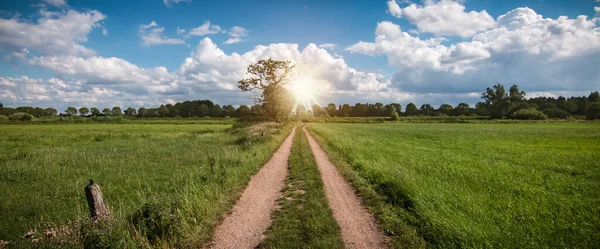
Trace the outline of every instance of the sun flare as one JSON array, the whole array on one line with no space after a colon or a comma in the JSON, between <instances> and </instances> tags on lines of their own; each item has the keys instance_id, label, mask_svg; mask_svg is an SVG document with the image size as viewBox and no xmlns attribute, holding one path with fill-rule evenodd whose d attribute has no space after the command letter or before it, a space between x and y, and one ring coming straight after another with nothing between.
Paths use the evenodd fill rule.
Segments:
<instances>
[{"instance_id":1,"label":"sun flare","mask_svg":"<svg viewBox=\"0 0 600 249\"><path fill-rule=\"evenodd\" d=\"M310 107L311 102L314 102L315 94L313 84L313 80L307 77L303 77L296 80L292 82L291 88L292 92L296 99L296 105L301 104L306 106L304 107Z\"/></svg>"}]
</instances>

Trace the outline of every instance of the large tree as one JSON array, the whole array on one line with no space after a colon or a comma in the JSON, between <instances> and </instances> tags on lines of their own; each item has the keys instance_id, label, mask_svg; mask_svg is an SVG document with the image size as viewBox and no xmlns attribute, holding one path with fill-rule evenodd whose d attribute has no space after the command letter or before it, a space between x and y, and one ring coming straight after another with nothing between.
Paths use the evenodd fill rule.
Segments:
<instances>
[{"instance_id":1,"label":"large tree","mask_svg":"<svg viewBox=\"0 0 600 249\"><path fill-rule=\"evenodd\" d=\"M490 88L488 87L484 93L483 92L481 98L485 100L486 108L489 113L491 118L501 118L509 113L509 112L518 110L519 109L525 109L530 107L528 105L524 105L525 97L526 93L524 91L520 91L516 84L510 87L508 94L501 83L499 83Z\"/></svg>"},{"instance_id":2,"label":"large tree","mask_svg":"<svg viewBox=\"0 0 600 249\"><path fill-rule=\"evenodd\" d=\"M250 91L257 90L262 91L259 96L255 98L256 102L263 103L263 108L265 113L268 117L277 121L285 121L289 116L293 107L293 102L289 90L284 87L288 80L288 75L294 66L288 61L280 61L269 59L265 60L260 60L256 63L248 66L247 73L251 77L238 81L238 87L244 91Z\"/></svg>"},{"instance_id":3,"label":"large tree","mask_svg":"<svg viewBox=\"0 0 600 249\"><path fill-rule=\"evenodd\" d=\"M65 111L66 114L70 116L75 115L77 114L77 110L76 108L71 106L72 107L68 107Z\"/></svg>"}]
</instances>

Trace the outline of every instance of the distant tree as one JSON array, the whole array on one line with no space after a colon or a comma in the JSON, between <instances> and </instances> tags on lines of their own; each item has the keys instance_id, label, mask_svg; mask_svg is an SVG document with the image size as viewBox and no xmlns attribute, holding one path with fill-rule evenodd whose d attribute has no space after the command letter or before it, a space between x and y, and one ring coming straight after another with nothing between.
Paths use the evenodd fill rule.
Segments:
<instances>
[{"instance_id":1,"label":"distant tree","mask_svg":"<svg viewBox=\"0 0 600 249\"><path fill-rule=\"evenodd\" d=\"M230 117L234 117L235 115L235 108L231 105L226 105L224 106L223 107L223 111L224 115Z\"/></svg>"},{"instance_id":2,"label":"distant tree","mask_svg":"<svg viewBox=\"0 0 600 249\"><path fill-rule=\"evenodd\" d=\"M264 113L262 107L262 105L258 104L256 104L252 106L251 109L252 114L257 115L263 115Z\"/></svg>"},{"instance_id":3,"label":"distant tree","mask_svg":"<svg viewBox=\"0 0 600 249\"><path fill-rule=\"evenodd\" d=\"M596 102L595 102L590 105L587 111L586 119L590 120L599 119L600 119L600 101Z\"/></svg>"},{"instance_id":4,"label":"distant tree","mask_svg":"<svg viewBox=\"0 0 600 249\"><path fill-rule=\"evenodd\" d=\"M390 105L394 108L397 113L400 114L402 113L402 108L400 104L396 103L391 103Z\"/></svg>"},{"instance_id":5,"label":"distant tree","mask_svg":"<svg viewBox=\"0 0 600 249\"><path fill-rule=\"evenodd\" d=\"M69 107L65 110L65 114L69 116L72 116L77 114L77 109L74 107Z\"/></svg>"},{"instance_id":6,"label":"distant tree","mask_svg":"<svg viewBox=\"0 0 600 249\"><path fill-rule=\"evenodd\" d=\"M284 86L287 82L287 78L289 73L294 67L290 61L280 61L269 59L267 60L260 60L256 63L248 66L247 72L251 77L238 81L238 87L244 91L251 91L257 89L263 92L255 100L263 105L265 113L268 117L277 121L283 121L287 119L293 107L293 99L289 91Z\"/></svg>"},{"instance_id":7,"label":"distant tree","mask_svg":"<svg viewBox=\"0 0 600 249\"><path fill-rule=\"evenodd\" d=\"M137 113L136 109L132 107L128 107L125 111L125 115L132 117L136 116L137 114Z\"/></svg>"},{"instance_id":8,"label":"distant tree","mask_svg":"<svg viewBox=\"0 0 600 249\"><path fill-rule=\"evenodd\" d=\"M423 115L427 115L430 116L434 114L435 113L435 109L429 104L423 104L420 108L419 113Z\"/></svg>"},{"instance_id":9,"label":"distant tree","mask_svg":"<svg viewBox=\"0 0 600 249\"><path fill-rule=\"evenodd\" d=\"M89 110L91 111L91 115L94 116L99 116L101 112L100 111L98 108L94 107L93 107Z\"/></svg>"},{"instance_id":10,"label":"distant tree","mask_svg":"<svg viewBox=\"0 0 600 249\"><path fill-rule=\"evenodd\" d=\"M438 108L437 112L444 115L453 115L454 111L454 109L451 105L447 104L443 104Z\"/></svg>"},{"instance_id":11,"label":"distant tree","mask_svg":"<svg viewBox=\"0 0 600 249\"><path fill-rule=\"evenodd\" d=\"M470 108L468 104L464 103L459 103L454 110L455 115L469 115L470 113Z\"/></svg>"},{"instance_id":12,"label":"distant tree","mask_svg":"<svg viewBox=\"0 0 600 249\"><path fill-rule=\"evenodd\" d=\"M143 117L142 118L147 116L147 109L143 107L139 107L138 109L138 113L137 111L139 117Z\"/></svg>"},{"instance_id":13,"label":"distant tree","mask_svg":"<svg viewBox=\"0 0 600 249\"><path fill-rule=\"evenodd\" d=\"M2 103L0 103L0 109L3 109L4 107Z\"/></svg>"},{"instance_id":14,"label":"distant tree","mask_svg":"<svg viewBox=\"0 0 600 249\"><path fill-rule=\"evenodd\" d=\"M111 111L109 108L104 108L102 112L105 116L110 116L112 112Z\"/></svg>"},{"instance_id":15,"label":"distant tree","mask_svg":"<svg viewBox=\"0 0 600 249\"><path fill-rule=\"evenodd\" d=\"M85 116L89 113L89 109L86 107L83 107L79 108L80 117L81 116Z\"/></svg>"},{"instance_id":16,"label":"distant tree","mask_svg":"<svg viewBox=\"0 0 600 249\"><path fill-rule=\"evenodd\" d=\"M392 121L396 121L400 119L400 117L398 113L395 108L389 108L390 118Z\"/></svg>"},{"instance_id":17,"label":"distant tree","mask_svg":"<svg viewBox=\"0 0 600 249\"><path fill-rule=\"evenodd\" d=\"M327 114L331 117L337 116L336 115L336 111L337 113L336 106L334 103L329 103L327 107Z\"/></svg>"},{"instance_id":18,"label":"distant tree","mask_svg":"<svg viewBox=\"0 0 600 249\"><path fill-rule=\"evenodd\" d=\"M340 116L343 117L349 117L352 111L352 107L348 104L344 104L339 110L340 110Z\"/></svg>"},{"instance_id":19,"label":"distant tree","mask_svg":"<svg viewBox=\"0 0 600 249\"><path fill-rule=\"evenodd\" d=\"M200 117L203 117L209 115L209 111L210 111L208 106L205 104L201 104L198 108L198 112Z\"/></svg>"},{"instance_id":20,"label":"distant tree","mask_svg":"<svg viewBox=\"0 0 600 249\"><path fill-rule=\"evenodd\" d=\"M216 104L213 107L212 111L212 115L210 115L214 117L218 117L222 116L223 109L222 109L220 105Z\"/></svg>"},{"instance_id":21,"label":"distant tree","mask_svg":"<svg viewBox=\"0 0 600 249\"><path fill-rule=\"evenodd\" d=\"M480 116L488 116L489 114L488 110L487 112L487 107L485 103L483 102L478 102L475 107L475 113Z\"/></svg>"},{"instance_id":22,"label":"distant tree","mask_svg":"<svg viewBox=\"0 0 600 249\"><path fill-rule=\"evenodd\" d=\"M409 103L406 107L405 114L408 116L416 115L418 114L418 110L415 104L413 103Z\"/></svg>"},{"instance_id":23,"label":"distant tree","mask_svg":"<svg viewBox=\"0 0 600 249\"><path fill-rule=\"evenodd\" d=\"M600 92L596 91L591 93L590 94L588 97L588 102L600 102Z\"/></svg>"},{"instance_id":24,"label":"distant tree","mask_svg":"<svg viewBox=\"0 0 600 249\"><path fill-rule=\"evenodd\" d=\"M244 117L249 115L251 113L250 108L246 105L240 105L240 106L236 111L238 114L238 116Z\"/></svg>"},{"instance_id":25,"label":"distant tree","mask_svg":"<svg viewBox=\"0 0 600 249\"><path fill-rule=\"evenodd\" d=\"M120 116L122 115L122 111L120 107L116 106L114 106L111 111L111 114L114 116Z\"/></svg>"},{"instance_id":26,"label":"distant tree","mask_svg":"<svg viewBox=\"0 0 600 249\"><path fill-rule=\"evenodd\" d=\"M501 118L506 115L509 110L510 106L510 101L509 97L504 88L502 84L498 83L491 88L488 87L484 93L483 92L481 98L485 100L486 109L489 113L491 118ZM515 99L519 95L515 94Z\"/></svg>"},{"instance_id":27,"label":"distant tree","mask_svg":"<svg viewBox=\"0 0 600 249\"><path fill-rule=\"evenodd\" d=\"M44 116L54 116L58 114L58 113L57 109L53 108L48 108L44 109Z\"/></svg>"},{"instance_id":28,"label":"distant tree","mask_svg":"<svg viewBox=\"0 0 600 249\"><path fill-rule=\"evenodd\" d=\"M351 111L350 116L357 117L364 117L366 116L369 109L369 108L368 104L365 104L357 103L352 107Z\"/></svg>"},{"instance_id":29,"label":"distant tree","mask_svg":"<svg viewBox=\"0 0 600 249\"><path fill-rule=\"evenodd\" d=\"M325 116L326 114L325 110L320 106L317 104L316 104L312 106L311 111L312 109L312 114L314 117Z\"/></svg>"},{"instance_id":30,"label":"distant tree","mask_svg":"<svg viewBox=\"0 0 600 249\"><path fill-rule=\"evenodd\" d=\"M301 117L301 118L306 116L307 115L307 111L305 106L301 104L300 104L296 106L296 116Z\"/></svg>"},{"instance_id":31,"label":"distant tree","mask_svg":"<svg viewBox=\"0 0 600 249\"><path fill-rule=\"evenodd\" d=\"M164 104L160 106L158 111L161 118L162 117L167 117L169 115L169 111L167 107Z\"/></svg>"}]
</instances>

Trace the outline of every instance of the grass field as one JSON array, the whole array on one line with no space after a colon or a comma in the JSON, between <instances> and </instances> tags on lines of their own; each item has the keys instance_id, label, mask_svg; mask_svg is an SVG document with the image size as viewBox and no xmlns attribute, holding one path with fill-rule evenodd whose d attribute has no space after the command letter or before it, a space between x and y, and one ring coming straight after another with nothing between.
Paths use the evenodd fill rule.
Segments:
<instances>
[{"instance_id":1,"label":"grass field","mask_svg":"<svg viewBox=\"0 0 600 249\"><path fill-rule=\"evenodd\" d=\"M599 248L600 231L600 125L596 124L404 124L400 123L370 124L334 124L317 123L307 126L328 152L332 160L363 195L367 204L379 218L386 233L393 238L395 247L481 248Z\"/></svg>"},{"instance_id":2,"label":"grass field","mask_svg":"<svg viewBox=\"0 0 600 249\"><path fill-rule=\"evenodd\" d=\"M339 228L328 205L318 168L304 132L298 126L289 160L289 172L286 180L282 198L278 202L280 209L273 214L274 220L267 233L267 238L261 243L260 248L321 248L325 249L344 248L340 235Z\"/></svg>"},{"instance_id":3,"label":"grass field","mask_svg":"<svg viewBox=\"0 0 600 249\"><path fill-rule=\"evenodd\" d=\"M32 125L0 125L0 222L0 239L14 241L21 247L30 245L22 236L37 225L51 222L57 226L88 216L87 206L83 190L90 178L100 185L118 226L127 230L126 220L130 220L141 210L157 213L165 223L158 226L169 227L177 233L159 237L157 242L178 247L183 246L198 247L208 239L222 212L230 208L251 177L269 158L289 131L288 127L279 125L232 129L230 125L216 124L55 124ZM128 247L145 241L129 241L125 237L123 241L117 241L119 247ZM138 228L138 233L155 234L155 230L147 231ZM214 168L209 167L209 158L215 158Z\"/></svg>"}]
</instances>

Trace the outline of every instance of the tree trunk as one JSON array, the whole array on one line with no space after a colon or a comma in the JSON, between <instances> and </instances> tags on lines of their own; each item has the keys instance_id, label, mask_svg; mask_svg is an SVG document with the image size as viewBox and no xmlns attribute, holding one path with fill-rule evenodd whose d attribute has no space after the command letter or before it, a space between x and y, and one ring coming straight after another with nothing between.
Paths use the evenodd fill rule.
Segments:
<instances>
[{"instance_id":1,"label":"tree trunk","mask_svg":"<svg viewBox=\"0 0 600 249\"><path fill-rule=\"evenodd\" d=\"M86 197L90 212L91 220L95 220L101 217L107 217L111 214L109 210L103 199L101 191L99 185L95 184L91 179L90 184L85 187L85 191Z\"/></svg>"}]
</instances>

